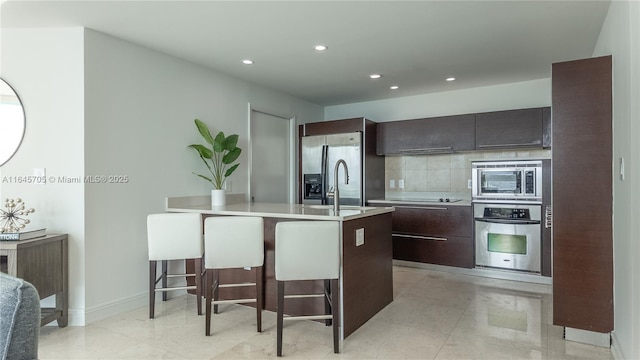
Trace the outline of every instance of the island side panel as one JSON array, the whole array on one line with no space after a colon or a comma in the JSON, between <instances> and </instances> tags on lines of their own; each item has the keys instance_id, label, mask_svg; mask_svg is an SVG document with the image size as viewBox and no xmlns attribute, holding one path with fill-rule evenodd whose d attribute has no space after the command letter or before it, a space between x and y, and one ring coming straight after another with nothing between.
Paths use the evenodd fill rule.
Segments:
<instances>
[{"instance_id":1,"label":"island side panel","mask_svg":"<svg viewBox=\"0 0 640 360\"><path fill-rule=\"evenodd\" d=\"M393 300L392 259L391 212L378 215L343 221L343 294L344 338L348 336ZM275 225L281 221L298 221L284 218L264 218L265 255L264 272L264 292L265 296L264 309L275 312L277 308L275 270ZM323 299L311 299L297 300L287 301L285 308L288 315L311 315L325 312ZM320 294L323 290L323 281L297 281L287 283L287 293L296 294L316 292ZM221 271L221 283L252 281L254 272L240 269ZM220 299L232 297L249 297L253 295L249 288L239 289L221 289ZM355 233L358 228L365 228L365 245L355 247Z\"/></svg>"},{"instance_id":2,"label":"island side panel","mask_svg":"<svg viewBox=\"0 0 640 360\"><path fill-rule=\"evenodd\" d=\"M387 305L393 301L392 237L391 220L391 212L379 215L351 220L343 222L343 292L344 334L345 338L352 333ZM360 228L364 228L365 234L365 241L363 245L356 247L356 231Z\"/></svg>"}]
</instances>

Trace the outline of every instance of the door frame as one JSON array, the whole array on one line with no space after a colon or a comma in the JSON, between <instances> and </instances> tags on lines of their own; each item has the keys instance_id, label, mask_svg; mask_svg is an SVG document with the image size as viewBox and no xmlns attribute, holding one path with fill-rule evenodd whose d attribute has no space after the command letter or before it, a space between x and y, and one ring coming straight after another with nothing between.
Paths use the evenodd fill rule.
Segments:
<instances>
[{"instance_id":1,"label":"door frame","mask_svg":"<svg viewBox=\"0 0 640 360\"><path fill-rule=\"evenodd\" d=\"M253 105L248 103L247 125L248 137L248 176L247 180L248 188L248 192L247 196L249 201L251 201L252 187L251 181L253 168L253 163L252 154L253 150L252 145L252 135L251 131L252 127L252 113L257 112L281 118L288 121L289 133L289 153L288 166L289 170L288 189L288 203L295 203L296 199L295 195L297 187L296 180L297 169L296 168L297 163L296 162L297 149L296 144L296 119L295 115L288 113L276 111L271 109Z\"/></svg>"}]
</instances>

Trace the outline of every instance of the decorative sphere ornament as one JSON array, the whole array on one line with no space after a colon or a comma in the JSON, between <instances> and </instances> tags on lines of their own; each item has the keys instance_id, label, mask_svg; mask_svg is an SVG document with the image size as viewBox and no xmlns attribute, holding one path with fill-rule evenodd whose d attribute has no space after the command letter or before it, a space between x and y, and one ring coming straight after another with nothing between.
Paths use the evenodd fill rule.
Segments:
<instances>
[{"instance_id":1,"label":"decorative sphere ornament","mask_svg":"<svg viewBox=\"0 0 640 360\"><path fill-rule=\"evenodd\" d=\"M35 209L31 208L27 209L22 199L18 198L14 199L5 199L5 206L6 210L0 208L0 233L6 233L19 232L20 229L24 229L26 224L30 224L30 220L25 218L30 214L35 212Z\"/></svg>"}]
</instances>

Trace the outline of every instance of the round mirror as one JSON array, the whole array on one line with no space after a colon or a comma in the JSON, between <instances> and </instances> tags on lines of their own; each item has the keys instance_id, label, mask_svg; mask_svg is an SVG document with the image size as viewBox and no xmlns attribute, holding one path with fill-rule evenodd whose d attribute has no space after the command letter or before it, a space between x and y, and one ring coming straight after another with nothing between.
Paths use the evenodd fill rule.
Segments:
<instances>
[{"instance_id":1,"label":"round mirror","mask_svg":"<svg viewBox=\"0 0 640 360\"><path fill-rule=\"evenodd\" d=\"M25 130L25 115L23 107L19 97L12 87L2 79L0 79L0 166L4 165L17 151L22 141Z\"/></svg>"}]
</instances>

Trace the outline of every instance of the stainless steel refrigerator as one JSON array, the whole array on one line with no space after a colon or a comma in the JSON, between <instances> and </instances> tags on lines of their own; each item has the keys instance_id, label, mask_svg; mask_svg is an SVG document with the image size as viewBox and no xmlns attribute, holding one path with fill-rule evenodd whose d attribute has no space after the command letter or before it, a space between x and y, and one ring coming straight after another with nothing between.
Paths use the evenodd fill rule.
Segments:
<instances>
[{"instance_id":1,"label":"stainless steel refrigerator","mask_svg":"<svg viewBox=\"0 0 640 360\"><path fill-rule=\"evenodd\" d=\"M341 158L346 162L348 169L349 183L345 185L345 171L343 165L338 168L338 177L341 205L364 205L363 150L362 132L354 132L338 134L307 136L301 137L301 169L303 176L302 187L302 203L307 204L333 204L333 197L327 197L327 193L335 184L335 164Z\"/></svg>"}]
</instances>

